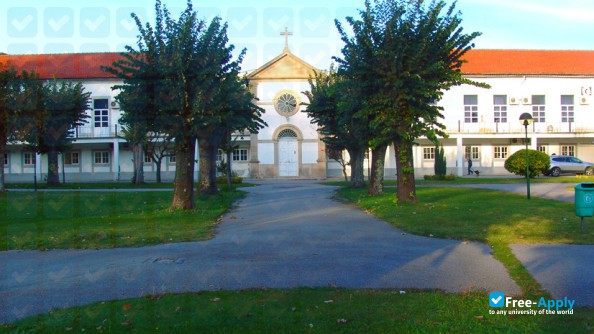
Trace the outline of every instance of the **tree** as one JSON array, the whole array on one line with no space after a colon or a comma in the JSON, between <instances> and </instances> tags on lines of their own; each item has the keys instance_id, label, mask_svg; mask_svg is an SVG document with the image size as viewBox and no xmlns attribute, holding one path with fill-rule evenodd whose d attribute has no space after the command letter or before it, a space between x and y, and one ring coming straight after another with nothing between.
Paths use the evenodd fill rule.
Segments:
<instances>
[{"instance_id":1,"label":"tree","mask_svg":"<svg viewBox=\"0 0 594 334\"><path fill-rule=\"evenodd\" d=\"M376 66L378 42L381 32L374 30L372 17L361 11L362 21L356 21L351 17L347 17L347 21L353 29L354 36L350 38L338 20L334 21L345 45L342 50L342 58L334 57L339 65L338 73L347 79L351 84L351 88L347 93L353 98L359 100L357 107L354 111L353 118L358 120L366 129L365 134L366 146L372 149L371 157L372 161L369 191L369 195L378 195L383 193L385 155L391 139L379 136L375 132L384 130L376 125L383 123L380 116L383 106L377 103L374 96L383 89L382 83L376 80L374 70Z\"/></svg>"},{"instance_id":2,"label":"tree","mask_svg":"<svg viewBox=\"0 0 594 334\"><path fill-rule=\"evenodd\" d=\"M545 173L550 169L550 159L547 154L536 150L532 150L528 149L529 161L529 176L532 178ZM516 152L507 158L504 165L505 169L509 172L518 175L526 176L526 149L523 149Z\"/></svg>"},{"instance_id":3,"label":"tree","mask_svg":"<svg viewBox=\"0 0 594 334\"><path fill-rule=\"evenodd\" d=\"M14 82L17 77L16 72L11 68L1 69L4 67L0 66L1 71L0 72L0 192L5 191L4 156L7 152L6 148L9 141L12 136L9 129L13 128L12 123L15 116L14 109L10 103L11 97L14 93Z\"/></svg>"},{"instance_id":4,"label":"tree","mask_svg":"<svg viewBox=\"0 0 594 334\"><path fill-rule=\"evenodd\" d=\"M144 144L147 140L148 134L147 128L145 122L130 122L121 119L120 122L123 126L121 130L124 139L129 143L132 148L133 158L132 157L133 165L133 176L131 180L132 184L140 184L144 183L144 159L143 155L144 151Z\"/></svg>"},{"instance_id":5,"label":"tree","mask_svg":"<svg viewBox=\"0 0 594 334\"><path fill-rule=\"evenodd\" d=\"M239 62L231 63L227 72L221 75L225 78L218 83L219 89L208 105L207 113L211 113L213 117L207 118L210 124L197 134L200 150L200 170L198 186L198 192L204 195L211 195L217 193L218 189L216 183L216 158L218 150L226 139L234 132L241 132L248 131L255 134L267 124L261 118L263 109L254 104L255 98L254 94L250 91L247 78L239 76L240 68L239 63L243 58L244 50L239 58ZM230 181L231 162L229 158L227 176ZM227 50L229 56L232 48Z\"/></svg>"},{"instance_id":6,"label":"tree","mask_svg":"<svg viewBox=\"0 0 594 334\"><path fill-rule=\"evenodd\" d=\"M435 154L434 161L435 159L434 168L435 175L440 176L445 176L447 173L447 166L446 159L444 153L443 146L439 145L436 145L435 150Z\"/></svg>"},{"instance_id":7,"label":"tree","mask_svg":"<svg viewBox=\"0 0 594 334\"><path fill-rule=\"evenodd\" d=\"M161 175L162 163L165 158L173 156L171 152L173 148L173 140L172 138L162 134L153 132L148 132L143 146L145 151L144 154L150 157L152 162L156 164L156 172L155 170L156 183L162 183Z\"/></svg>"},{"instance_id":8,"label":"tree","mask_svg":"<svg viewBox=\"0 0 594 334\"><path fill-rule=\"evenodd\" d=\"M155 6L156 18L155 27L148 23L143 25L137 15L132 14L139 31L137 49L127 45L127 52L122 54L123 59L104 69L122 79L125 83L112 88L121 90L119 97L125 116L140 122L143 117L149 131L160 133L173 139L176 158L176 172L171 209L191 210L195 207L193 185L196 142L198 138L200 153L200 176L198 191L205 193L216 193L216 173L212 166L218 145L225 130L223 124L236 115L229 106L237 107L242 119L248 118L255 121L248 127L255 129L261 110L253 105L253 97L238 76L244 52L232 62L233 45L227 45L226 25L220 23L220 18L214 18L208 26L193 9L191 0L177 21L171 18L169 11L157 0ZM245 108L246 98L252 104Z\"/></svg>"},{"instance_id":9,"label":"tree","mask_svg":"<svg viewBox=\"0 0 594 334\"><path fill-rule=\"evenodd\" d=\"M33 151L40 154L48 154L48 166L47 185L60 185L58 154L69 148L70 144L74 139L74 129L78 126L85 124L85 119L89 117L86 112L90 107L90 93L85 91L81 83L64 82L53 80L45 84L39 80L36 74L27 75L23 74L22 96L21 105L17 104L21 123L17 131L21 139L26 142Z\"/></svg>"},{"instance_id":10,"label":"tree","mask_svg":"<svg viewBox=\"0 0 594 334\"><path fill-rule=\"evenodd\" d=\"M349 164L344 158L344 153L345 147L331 146L333 145L326 144L326 151L328 158L334 160L339 163L342 169L343 177L344 175L345 182L348 182L348 175L346 169L346 168Z\"/></svg>"},{"instance_id":11,"label":"tree","mask_svg":"<svg viewBox=\"0 0 594 334\"><path fill-rule=\"evenodd\" d=\"M226 157L225 161L221 161L219 165L218 169L226 178L228 187L232 185L232 155L233 151L239 147L236 143L237 138L234 139L230 130L227 130L227 132L223 139L220 145L220 150L224 153Z\"/></svg>"},{"instance_id":12,"label":"tree","mask_svg":"<svg viewBox=\"0 0 594 334\"><path fill-rule=\"evenodd\" d=\"M430 1L378 0L372 5L370 1L366 1L365 10L360 12L361 20L348 19L357 37L351 38L337 25L345 43L343 63L350 64L349 54L361 55L356 62L363 62L362 70L369 71L362 80L374 80L375 91L369 96L367 112L374 114L369 118L374 140L381 142L388 140L392 142L396 151L397 182L397 198L399 202L416 202L416 196L413 160L413 145L418 138L424 136L437 143L437 137L445 137L444 127L440 122L443 117L441 113L442 108L436 105L445 90L457 85L468 84L483 87L489 86L463 78L461 70L464 55L474 46L471 42L481 34L477 32L465 34L461 25L460 13L455 12L455 2L449 7L445 1Z\"/></svg>"},{"instance_id":13,"label":"tree","mask_svg":"<svg viewBox=\"0 0 594 334\"><path fill-rule=\"evenodd\" d=\"M302 93L308 97L309 103L303 103L307 106L305 111L318 127L318 131L322 134L322 140L329 147L335 150L345 150L349 153L351 169L351 186L356 188L364 186L363 164L365 152L367 148L367 124L359 119L357 113L361 105L356 85L337 73L331 68L328 73L315 73L314 78L309 78L310 90Z\"/></svg>"},{"instance_id":14,"label":"tree","mask_svg":"<svg viewBox=\"0 0 594 334\"><path fill-rule=\"evenodd\" d=\"M174 147L176 158L176 171L171 209L191 210L195 207L193 187L195 144L196 139L192 111L193 103L200 88L191 79L189 67L193 65L188 57L197 46L197 40L201 38L205 25L205 21L198 21L190 3L177 21L172 19L166 7L161 5L161 1L157 0L155 6L156 21L154 27L150 24L143 25L136 13L130 14L136 23L139 33L136 48L126 45L126 52L121 54L122 58L110 66L101 68L123 80L123 84L111 88L119 91L117 99L124 111L121 122L127 124L139 124L146 126L146 130L164 134L174 138ZM204 66L199 66L197 70L204 69ZM190 43L190 48L182 49Z\"/></svg>"}]
</instances>

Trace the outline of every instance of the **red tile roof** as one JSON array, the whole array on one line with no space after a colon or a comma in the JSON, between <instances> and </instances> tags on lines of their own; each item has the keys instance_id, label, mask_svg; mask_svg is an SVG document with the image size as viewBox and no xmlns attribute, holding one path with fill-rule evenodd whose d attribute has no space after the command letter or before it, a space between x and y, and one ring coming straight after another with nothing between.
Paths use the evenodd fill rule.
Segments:
<instances>
[{"instance_id":1,"label":"red tile roof","mask_svg":"<svg viewBox=\"0 0 594 334\"><path fill-rule=\"evenodd\" d=\"M109 66L115 61L121 58L120 53L86 53L82 54L50 54L28 55L0 55L0 66L5 67L9 64L19 72L24 70L28 71L35 70L42 79L81 79L104 78L112 78L112 75L101 70L99 66Z\"/></svg>"},{"instance_id":2,"label":"red tile roof","mask_svg":"<svg viewBox=\"0 0 594 334\"><path fill-rule=\"evenodd\" d=\"M463 65L462 72L468 75L476 74L487 75L594 75L594 51L544 50L473 50L464 55L468 62Z\"/></svg>"},{"instance_id":3,"label":"red tile roof","mask_svg":"<svg viewBox=\"0 0 594 334\"><path fill-rule=\"evenodd\" d=\"M472 50L466 54L465 58L468 62L463 65L462 70L466 75L594 75L594 51L533 50ZM41 78L48 79L52 78L67 79L112 78L111 74L103 72L99 67L109 65L121 57L118 53L89 53L85 54L57 54L35 55L0 55L0 66L5 66L9 62L17 71L28 70L34 70L38 72Z\"/></svg>"}]
</instances>

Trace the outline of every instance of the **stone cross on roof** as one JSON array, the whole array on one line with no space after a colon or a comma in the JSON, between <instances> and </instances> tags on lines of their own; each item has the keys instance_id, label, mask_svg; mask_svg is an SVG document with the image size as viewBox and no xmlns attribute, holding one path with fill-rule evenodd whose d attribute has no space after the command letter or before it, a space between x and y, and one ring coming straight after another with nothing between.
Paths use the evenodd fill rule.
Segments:
<instances>
[{"instance_id":1,"label":"stone cross on roof","mask_svg":"<svg viewBox=\"0 0 594 334\"><path fill-rule=\"evenodd\" d=\"M280 35L284 35L285 37L285 49L288 49L288 40L289 36L291 36L294 34L291 32L289 32L287 27L285 27L285 31L280 33Z\"/></svg>"}]
</instances>

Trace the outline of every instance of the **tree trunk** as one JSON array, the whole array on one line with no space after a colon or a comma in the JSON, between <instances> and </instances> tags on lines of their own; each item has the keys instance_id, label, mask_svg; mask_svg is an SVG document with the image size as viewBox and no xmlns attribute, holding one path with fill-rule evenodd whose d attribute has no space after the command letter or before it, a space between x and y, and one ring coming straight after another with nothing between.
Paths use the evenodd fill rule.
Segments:
<instances>
[{"instance_id":1,"label":"tree trunk","mask_svg":"<svg viewBox=\"0 0 594 334\"><path fill-rule=\"evenodd\" d=\"M52 150L47 153L48 157L48 168L47 181L47 185L51 185L53 186L60 185L59 172L59 162L58 151Z\"/></svg>"},{"instance_id":2,"label":"tree trunk","mask_svg":"<svg viewBox=\"0 0 594 334\"><path fill-rule=\"evenodd\" d=\"M202 195L213 195L218 193L218 189L216 183L216 157L217 147L204 138L199 138L199 179L197 188L197 192Z\"/></svg>"},{"instance_id":3,"label":"tree trunk","mask_svg":"<svg viewBox=\"0 0 594 334\"><path fill-rule=\"evenodd\" d=\"M383 194L384 171L385 161L385 156L387 148L387 145L382 145L372 150L372 163L370 176L370 180L369 195L374 196Z\"/></svg>"},{"instance_id":4,"label":"tree trunk","mask_svg":"<svg viewBox=\"0 0 594 334\"><path fill-rule=\"evenodd\" d=\"M396 160L397 176L397 199L398 203L414 203L417 201L416 194L416 190L414 174L413 153L413 148L412 143L395 140L394 144Z\"/></svg>"},{"instance_id":5,"label":"tree trunk","mask_svg":"<svg viewBox=\"0 0 594 334\"><path fill-rule=\"evenodd\" d=\"M195 207L193 183L194 183L194 171L195 149L195 139L191 136L187 136L180 139L176 144L175 150L176 152L176 169L174 185L174 193L172 203L170 208L174 209L193 210Z\"/></svg>"},{"instance_id":6,"label":"tree trunk","mask_svg":"<svg viewBox=\"0 0 594 334\"><path fill-rule=\"evenodd\" d=\"M144 183L144 174L143 163L144 165L143 156L143 147L142 143L138 143L133 145L133 150L134 170L134 174L132 183L139 184Z\"/></svg>"},{"instance_id":7,"label":"tree trunk","mask_svg":"<svg viewBox=\"0 0 594 334\"><path fill-rule=\"evenodd\" d=\"M353 149L348 151L350 156L351 174L351 187L356 188L360 188L365 185L364 178L364 157L365 151L362 149Z\"/></svg>"},{"instance_id":8,"label":"tree trunk","mask_svg":"<svg viewBox=\"0 0 594 334\"><path fill-rule=\"evenodd\" d=\"M340 158L339 162L342 168L343 175L346 183L347 181L348 183L348 175L346 169L346 161L345 163L344 158Z\"/></svg>"},{"instance_id":9,"label":"tree trunk","mask_svg":"<svg viewBox=\"0 0 594 334\"><path fill-rule=\"evenodd\" d=\"M227 170L226 174L227 178L227 185L230 187L232 184L232 161L231 163L232 154L230 149L228 149L226 153L227 165L226 163Z\"/></svg>"},{"instance_id":10,"label":"tree trunk","mask_svg":"<svg viewBox=\"0 0 594 334\"><path fill-rule=\"evenodd\" d=\"M162 182L161 177L161 166L163 158L163 156L161 156L157 159L155 159L156 163L156 183L160 183Z\"/></svg>"}]
</instances>

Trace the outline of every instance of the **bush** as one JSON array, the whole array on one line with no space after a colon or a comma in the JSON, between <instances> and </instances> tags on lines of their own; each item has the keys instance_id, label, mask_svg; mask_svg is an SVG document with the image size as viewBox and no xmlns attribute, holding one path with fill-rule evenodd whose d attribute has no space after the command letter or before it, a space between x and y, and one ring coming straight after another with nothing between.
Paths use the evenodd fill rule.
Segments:
<instances>
[{"instance_id":1,"label":"bush","mask_svg":"<svg viewBox=\"0 0 594 334\"><path fill-rule=\"evenodd\" d=\"M449 181L453 181L457 178L456 177L454 174L451 174L447 175L424 175L424 179L427 180L438 180Z\"/></svg>"},{"instance_id":2,"label":"bush","mask_svg":"<svg viewBox=\"0 0 594 334\"><path fill-rule=\"evenodd\" d=\"M447 173L447 166L443 148L442 146L436 146L435 151L435 158L434 169L435 175L440 176L445 176Z\"/></svg>"},{"instance_id":3,"label":"bush","mask_svg":"<svg viewBox=\"0 0 594 334\"><path fill-rule=\"evenodd\" d=\"M534 150L528 150L529 160L529 176L532 178L539 175L544 173L550 169L550 159L548 155L542 152ZM526 150L524 149L513 154L506 160L504 165L505 169L511 173L518 175L526 176Z\"/></svg>"},{"instance_id":4,"label":"bush","mask_svg":"<svg viewBox=\"0 0 594 334\"><path fill-rule=\"evenodd\" d=\"M223 177L218 177L217 176L216 183L220 185L224 185L227 184L227 180L226 176L221 176ZM240 184L243 182L243 178L241 177L236 176L232 176L232 184Z\"/></svg>"}]
</instances>

